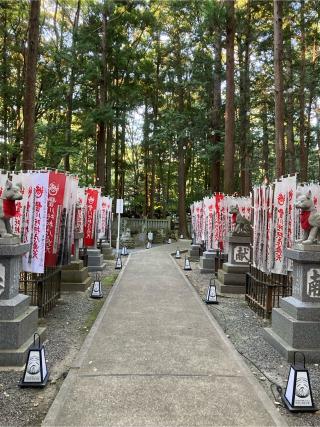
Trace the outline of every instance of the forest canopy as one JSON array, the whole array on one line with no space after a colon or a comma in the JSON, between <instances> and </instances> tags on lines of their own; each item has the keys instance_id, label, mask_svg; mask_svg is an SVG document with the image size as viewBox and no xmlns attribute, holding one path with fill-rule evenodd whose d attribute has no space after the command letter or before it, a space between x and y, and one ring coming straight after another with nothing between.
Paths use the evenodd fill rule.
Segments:
<instances>
[{"instance_id":1,"label":"forest canopy","mask_svg":"<svg viewBox=\"0 0 320 427\"><path fill-rule=\"evenodd\" d=\"M299 173L301 181L318 180L320 175L319 80L319 1L217 0L41 0L0 1L0 168L7 170L58 168L78 175L82 184L102 186L104 194L125 199L131 211L152 217L157 212L162 215L179 210L180 214L193 201L217 191L247 195L252 185L290 173Z\"/></svg>"}]
</instances>

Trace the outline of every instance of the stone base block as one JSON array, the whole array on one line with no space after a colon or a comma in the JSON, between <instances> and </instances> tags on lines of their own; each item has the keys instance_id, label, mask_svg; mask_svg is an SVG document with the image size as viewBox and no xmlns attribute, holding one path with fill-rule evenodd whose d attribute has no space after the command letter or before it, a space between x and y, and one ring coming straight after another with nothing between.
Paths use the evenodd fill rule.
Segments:
<instances>
[{"instance_id":1,"label":"stone base block","mask_svg":"<svg viewBox=\"0 0 320 427\"><path fill-rule=\"evenodd\" d=\"M272 327L273 331L292 347L299 348L308 348L313 349L318 347L320 351L320 322L310 321L299 321L290 316L282 308L276 308L272 310Z\"/></svg>"},{"instance_id":2,"label":"stone base block","mask_svg":"<svg viewBox=\"0 0 320 427\"><path fill-rule=\"evenodd\" d=\"M265 329L264 338L272 345L290 362L293 358L294 351L300 351L304 353L308 362L320 362L320 303L314 303L306 301L302 301L292 296L280 299L280 307L272 309L272 328Z\"/></svg>"},{"instance_id":3,"label":"stone base block","mask_svg":"<svg viewBox=\"0 0 320 427\"><path fill-rule=\"evenodd\" d=\"M280 337L270 328L264 328L264 337L267 342L272 346L289 362L293 362L294 356L294 352L299 351L303 352L305 356L307 363L316 362L320 362L320 348L313 349L307 348L295 348L291 346Z\"/></svg>"},{"instance_id":4,"label":"stone base block","mask_svg":"<svg viewBox=\"0 0 320 427\"><path fill-rule=\"evenodd\" d=\"M245 286L246 281L246 277L245 274L233 273L225 272L225 271L221 269L219 270L218 271L218 278L221 283L225 285Z\"/></svg>"},{"instance_id":5,"label":"stone base block","mask_svg":"<svg viewBox=\"0 0 320 427\"><path fill-rule=\"evenodd\" d=\"M92 278L90 278L89 275L86 279L81 282L61 282L61 292L85 292L92 283Z\"/></svg>"},{"instance_id":6,"label":"stone base block","mask_svg":"<svg viewBox=\"0 0 320 427\"><path fill-rule=\"evenodd\" d=\"M286 313L294 318L294 319L304 321L313 321L320 322L320 303L304 302L297 299L291 296L290 297L280 298L280 306Z\"/></svg>"},{"instance_id":7,"label":"stone base block","mask_svg":"<svg viewBox=\"0 0 320 427\"><path fill-rule=\"evenodd\" d=\"M224 271L227 273L239 274L243 274L245 275L248 271L249 273L249 265L235 265L228 262L225 262L222 267L223 271Z\"/></svg>"},{"instance_id":8,"label":"stone base block","mask_svg":"<svg viewBox=\"0 0 320 427\"><path fill-rule=\"evenodd\" d=\"M200 245L198 245L194 244L196 245L191 245L191 248L189 252L189 257L191 261L198 262L200 258Z\"/></svg>"},{"instance_id":9,"label":"stone base block","mask_svg":"<svg viewBox=\"0 0 320 427\"><path fill-rule=\"evenodd\" d=\"M16 318L26 311L30 304L31 297L23 294L19 294L14 297L8 300L0 300L0 320L12 320Z\"/></svg>"},{"instance_id":10,"label":"stone base block","mask_svg":"<svg viewBox=\"0 0 320 427\"><path fill-rule=\"evenodd\" d=\"M246 289L245 286L241 285L227 285L222 283L218 280L216 280L217 292L220 294L244 294Z\"/></svg>"},{"instance_id":11,"label":"stone base block","mask_svg":"<svg viewBox=\"0 0 320 427\"><path fill-rule=\"evenodd\" d=\"M30 306L21 314L17 318L10 320L0 320L0 348L3 349L10 349L8 348L16 349L20 347L34 332L37 328L38 316L38 307Z\"/></svg>"},{"instance_id":12,"label":"stone base block","mask_svg":"<svg viewBox=\"0 0 320 427\"><path fill-rule=\"evenodd\" d=\"M199 266L201 274L202 273L214 273L215 271L215 261L216 251L210 250L204 252L202 257L200 257L200 266Z\"/></svg>"},{"instance_id":13,"label":"stone base block","mask_svg":"<svg viewBox=\"0 0 320 427\"><path fill-rule=\"evenodd\" d=\"M101 251L104 260L114 260L114 257L113 248L109 247L102 247Z\"/></svg>"},{"instance_id":14,"label":"stone base block","mask_svg":"<svg viewBox=\"0 0 320 427\"><path fill-rule=\"evenodd\" d=\"M42 342L44 341L46 328L40 327L32 331L32 336L25 341L19 348L14 349L8 348L10 349L0 349L0 367L8 367L25 366L27 356L29 348L33 345L33 335L35 332L39 334Z\"/></svg>"},{"instance_id":15,"label":"stone base block","mask_svg":"<svg viewBox=\"0 0 320 427\"><path fill-rule=\"evenodd\" d=\"M63 270L61 274L61 282L66 283L80 283L85 281L88 277L88 267L84 267L80 270Z\"/></svg>"},{"instance_id":16,"label":"stone base block","mask_svg":"<svg viewBox=\"0 0 320 427\"><path fill-rule=\"evenodd\" d=\"M84 266L83 264L83 260L73 260L68 264L63 266L62 270L62 274L66 271L77 271L82 270Z\"/></svg>"},{"instance_id":17,"label":"stone base block","mask_svg":"<svg viewBox=\"0 0 320 427\"><path fill-rule=\"evenodd\" d=\"M93 266L88 266L88 271L90 272L94 272L103 271L105 269L106 265L106 263L102 263L101 265Z\"/></svg>"},{"instance_id":18,"label":"stone base block","mask_svg":"<svg viewBox=\"0 0 320 427\"><path fill-rule=\"evenodd\" d=\"M200 268L207 269L213 271L214 271L214 259L212 259L201 257L200 260Z\"/></svg>"}]
</instances>

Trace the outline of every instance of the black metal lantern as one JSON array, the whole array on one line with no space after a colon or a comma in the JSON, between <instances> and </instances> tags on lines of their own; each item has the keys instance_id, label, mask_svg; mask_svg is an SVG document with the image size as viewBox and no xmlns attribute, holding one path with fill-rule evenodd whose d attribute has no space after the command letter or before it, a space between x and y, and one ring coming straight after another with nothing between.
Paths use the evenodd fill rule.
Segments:
<instances>
[{"instance_id":1,"label":"black metal lantern","mask_svg":"<svg viewBox=\"0 0 320 427\"><path fill-rule=\"evenodd\" d=\"M19 384L20 387L45 387L47 383L49 377L49 373L47 368L45 356L45 348L41 343L39 334L35 332L33 346L29 349L28 353L27 360L25 367L24 372ZM35 343L38 338L38 344Z\"/></svg>"},{"instance_id":2,"label":"black metal lantern","mask_svg":"<svg viewBox=\"0 0 320 427\"><path fill-rule=\"evenodd\" d=\"M208 288L205 302L208 304L218 304L216 289L215 278L211 278L209 284ZM212 282L213 279L213 284Z\"/></svg>"},{"instance_id":3,"label":"black metal lantern","mask_svg":"<svg viewBox=\"0 0 320 427\"><path fill-rule=\"evenodd\" d=\"M118 255L116 260L115 269L118 270L122 269L122 263L121 256Z\"/></svg>"},{"instance_id":4,"label":"black metal lantern","mask_svg":"<svg viewBox=\"0 0 320 427\"><path fill-rule=\"evenodd\" d=\"M124 246L122 247L121 256L128 256L128 254L129 254L126 246Z\"/></svg>"},{"instance_id":5,"label":"black metal lantern","mask_svg":"<svg viewBox=\"0 0 320 427\"><path fill-rule=\"evenodd\" d=\"M284 403L289 410L293 412L313 412L318 411L314 404L311 387L309 373L305 366L305 355L301 352L294 352L294 363L290 367L286 389L282 399ZM303 361L296 362L296 355L299 354L303 356Z\"/></svg>"},{"instance_id":6,"label":"black metal lantern","mask_svg":"<svg viewBox=\"0 0 320 427\"><path fill-rule=\"evenodd\" d=\"M185 255L184 270L188 271L192 270L189 258L186 256Z\"/></svg>"},{"instance_id":7,"label":"black metal lantern","mask_svg":"<svg viewBox=\"0 0 320 427\"><path fill-rule=\"evenodd\" d=\"M92 285L91 292L90 298L103 298L102 287L101 282L101 278L96 275L96 279L94 281Z\"/></svg>"},{"instance_id":8,"label":"black metal lantern","mask_svg":"<svg viewBox=\"0 0 320 427\"><path fill-rule=\"evenodd\" d=\"M181 257L179 248L176 249L175 257L176 259L180 259Z\"/></svg>"}]
</instances>

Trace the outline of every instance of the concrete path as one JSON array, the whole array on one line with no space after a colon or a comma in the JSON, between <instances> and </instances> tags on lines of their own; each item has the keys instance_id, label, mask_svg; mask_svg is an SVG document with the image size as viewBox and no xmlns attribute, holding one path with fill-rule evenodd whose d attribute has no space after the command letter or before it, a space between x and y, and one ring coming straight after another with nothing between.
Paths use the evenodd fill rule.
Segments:
<instances>
[{"instance_id":1,"label":"concrete path","mask_svg":"<svg viewBox=\"0 0 320 427\"><path fill-rule=\"evenodd\" d=\"M166 245L131 255L127 265L120 275L85 342L78 357L69 373L44 422L45 426L84 426L137 427L249 426L263 426L286 425L279 415L271 401L239 356L207 309L168 253L175 250L176 245Z\"/></svg>"}]
</instances>

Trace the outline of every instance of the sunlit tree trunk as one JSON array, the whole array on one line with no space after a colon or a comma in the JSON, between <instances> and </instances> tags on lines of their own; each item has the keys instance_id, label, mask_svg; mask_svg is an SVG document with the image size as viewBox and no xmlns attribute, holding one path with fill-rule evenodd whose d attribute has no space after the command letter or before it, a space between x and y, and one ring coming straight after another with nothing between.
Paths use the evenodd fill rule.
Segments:
<instances>
[{"instance_id":1,"label":"sunlit tree trunk","mask_svg":"<svg viewBox=\"0 0 320 427\"><path fill-rule=\"evenodd\" d=\"M24 126L23 145L23 150L22 169L34 169L34 161L35 151L34 147L35 125L35 111L36 89L36 74L39 39L39 27L40 5L40 0L32 0L30 3L29 24L28 43L28 48L26 62L27 60L25 79L24 105L23 108Z\"/></svg>"},{"instance_id":2,"label":"sunlit tree trunk","mask_svg":"<svg viewBox=\"0 0 320 427\"><path fill-rule=\"evenodd\" d=\"M283 86L283 69L282 71L283 64L282 60L283 56L283 35L282 24L283 4L283 0L274 0L274 65L275 87L275 143L276 165L276 177L278 178L285 173L285 160L284 137L284 109Z\"/></svg>"},{"instance_id":3,"label":"sunlit tree trunk","mask_svg":"<svg viewBox=\"0 0 320 427\"><path fill-rule=\"evenodd\" d=\"M235 128L235 117L234 94L235 90L234 81L234 49L235 27L234 0L225 0L227 14L226 31L226 97L225 120L225 137L224 160L224 192L227 194L232 194L234 190L234 170L235 144L234 140Z\"/></svg>"}]
</instances>

